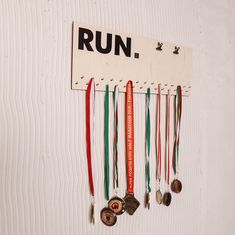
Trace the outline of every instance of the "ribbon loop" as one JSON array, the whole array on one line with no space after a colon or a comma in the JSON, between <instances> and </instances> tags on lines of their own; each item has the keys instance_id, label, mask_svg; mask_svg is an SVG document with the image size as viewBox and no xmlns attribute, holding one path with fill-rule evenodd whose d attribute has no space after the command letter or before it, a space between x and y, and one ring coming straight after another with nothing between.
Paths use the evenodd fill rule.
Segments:
<instances>
[{"instance_id":1,"label":"ribbon loop","mask_svg":"<svg viewBox=\"0 0 235 235\"><path fill-rule=\"evenodd\" d=\"M119 91L118 86L115 86L114 89L114 137L113 154L113 186L116 192L119 186L118 175L118 105Z\"/></svg>"},{"instance_id":2,"label":"ribbon loop","mask_svg":"<svg viewBox=\"0 0 235 235\"><path fill-rule=\"evenodd\" d=\"M150 121L150 107L149 109L150 101L150 88L147 89L146 100L146 177L146 186L147 192L151 192L150 181L150 165L149 161L150 153L150 130L151 126Z\"/></svg>"},{"instance_id":3,"label":"ribbon loop","mask_svg":"<svg viewBox=\"0 0 235 235\"><path fill-rule=\"evenodd\" d=\"M157 184L158 184L157 187L160 187L161 175L161 160L162 162L161 153L161 117L161 86L162 85L158 84L157 105L157 138L156 142L157 160L157 172L156 170Z\"/></svg>"},{"instance_id":4,"label":"ribbon loop","mask_svg":"<svg viewBox=\"0 0 235 235\"><path fill-rule=\"evenodd\" d=\"M172 163L175 176L176 178L178 175L178 168L179 150L180 132L181 121L182 109L182 91L181 86L177 86L176 94L175 98L174 107L175 114L174 115L175 124L174 122L174 141L173 154Z\"/></svg>"},{"instance_id":5,"label":"ribbon loop","mask_svg":"<svg viewBox=\"0 0 235 235\"><path fill-rule=\"evenodd\" d=\"M106 85L105 98L105 133L105 194L106 200L109 200L109 181L110 183L109 175L109 87L110 86Z\"/></svg>"}]
</instances>

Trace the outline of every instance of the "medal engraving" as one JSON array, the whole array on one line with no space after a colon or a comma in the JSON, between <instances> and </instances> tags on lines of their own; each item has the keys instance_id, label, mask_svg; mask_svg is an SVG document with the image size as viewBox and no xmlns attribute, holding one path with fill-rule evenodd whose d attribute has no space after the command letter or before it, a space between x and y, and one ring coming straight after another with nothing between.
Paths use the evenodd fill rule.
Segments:
<instances>
[{"instance_id":1,"label":"medal engraving","mask_svg":"<svg viewBox=\"0 0 235 235\"><path fill-rule=\"evenodd\" d=\"M124 196L125 205L125 209L128 214L133 215L138 207L139 207L140 203L134 196L133 194L126 194L125 198Z\"/></svg>"},{"instance_id":2,"label":"medal engraving","mask_svg":"<svg viewBox=\"0 0 235 235\"><path fill-rule=\"evenodd\" d=\"M180 193L182 189L182 184L178 179L174 179L172 183L171 184L171 190L175 193Z\"/></svg>"},{"instance_id":3,"label":"medal engraving","mask_svg":"<svg viewBox=\"0 0 235 235\"><path fill-rule=\"evenodd\" d=\"M122 201L124 200L118 197L115 197L111 199L110 200L108 203L109 210L110 208L116 215L120 215L124 213L125 211L125 207L124 209L125 203L126 202Z\"/></svg>"},{"instance_id":4,"label":"medal engraving","mask_svg":"<svg viewBox=\"0 0 235 235\"><path fill-rule=\"evenodd\" d=\"M104 224L108 226L112 226L116 223L117 219L116 215L113 212L113 211L108 208L104 208L104 210L103 208L100 214L101 219Z\"/></svg>"},{"instance_id":5,"label":"medal engraving","mask_svg":"<svg viewBox=\"0 0 235 235\"><path fill-rule=\"evenodd\" d=\"M160 190L157 190L156 194L156 198L157 202L159 205L162 204L162 194Z\"/></svg>"},{"instance_id":6,"label":"medal engraving","mask_svg":"<svg viewBox=\"0 0 235 235\"><path fill-rule=\"evenodd\" d=\"M165 192L167 193L164 193L163 197L163 201L162 199L164 205L167 206L169 206L171 202L171 197L172 199L171 194L170 192Z\"/></svg>"}]
</instances>

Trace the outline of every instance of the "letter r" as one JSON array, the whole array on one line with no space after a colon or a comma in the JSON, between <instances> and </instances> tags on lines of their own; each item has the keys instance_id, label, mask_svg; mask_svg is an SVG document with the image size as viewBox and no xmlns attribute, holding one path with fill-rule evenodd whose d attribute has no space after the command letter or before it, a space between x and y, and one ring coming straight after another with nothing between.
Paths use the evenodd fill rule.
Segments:
<instances>
[{"instance_id":1,"label":"letter r","mask_svg":"<svg viewBox=\"0 0 235 235\"><path fill-rule=\"evenodd\" d=\"M78 47L80 50L84 50L84 45L85 45L88 51L93 51L93 50L90 43L93 39L94 36L93 35L92 31L88 29L79 27L79 33L78 38L79 42L78 43ZM86 38L85 36L86 34Z\"/></svg>"}]
</instances>

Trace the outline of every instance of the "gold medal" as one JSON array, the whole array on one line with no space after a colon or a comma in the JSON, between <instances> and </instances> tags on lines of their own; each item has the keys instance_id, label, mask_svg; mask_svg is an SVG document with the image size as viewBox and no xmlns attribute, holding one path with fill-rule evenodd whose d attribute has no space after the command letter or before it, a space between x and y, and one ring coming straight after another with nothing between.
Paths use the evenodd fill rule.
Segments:
<instances>
[{"instance_id":1,"label":"gold medal","mask_svg":"<svg viewBox=\"0 0 235 235\"><path fill-rule=\"evenodd\" d=\"M108 208L103 208L100 214L101 219L104 224L108 226L112 226L116 223L117 219L117 218L114 212Z\"/></svg>"},{"instance_id":2,"label":"gold medal","mask_svg":"<svg viewBox=\"0 0 235 235\"><path fill-rule=\"evenodd\" d=\"M167 206L169 206L171 202L172 196L171 198L171 193L169 192L165 192L163 196L163 200L162 200L164 205Z\"/></svg>"},{"instance_id":3,"label":"gold medal","mask_svg":"<svg viewBox=\"0 0 235 235\"><path fill-rule=\"evenodd\" d=\"M139 207L140 203L134 196L134 194L129 194L127 193L123 200L125 201L125 210L128 214L133 215L138 207Z\"/></svg>"},{"instance_id":4,"label":"gold medal","mask_svg":"<svg viewBox=\"0 0 235 235\"><path fill-rule=\"evenodd\" d=\"M120 215L124 213L125 211L125 207L124 209L125 204L124 200L118 197L113 197L115 198L111 198L108 203L109 210L110 208L116 215Z\"/></svg>"},{"instance_id":5,"label":"gold medal","mask_svg":"<svg viewBox=\"0 0 235 235\"><path fill-rule=\"evenodd\" d=\"M174 179L172 183L171 184L171 190L175 193L180 193L182 189L182 184L178 179Z\"/></svg>"},{"instance_id":6,"label":"gold medal","mask_svg":"<svg viewBox=\"0 0 235 235\"><path fill-rule=\"evenodd\" d=\"M162 204L162 194L160 190L157 190L156 194L156 198L157 202L159 205Z\"/></svg>"}]
</instances>

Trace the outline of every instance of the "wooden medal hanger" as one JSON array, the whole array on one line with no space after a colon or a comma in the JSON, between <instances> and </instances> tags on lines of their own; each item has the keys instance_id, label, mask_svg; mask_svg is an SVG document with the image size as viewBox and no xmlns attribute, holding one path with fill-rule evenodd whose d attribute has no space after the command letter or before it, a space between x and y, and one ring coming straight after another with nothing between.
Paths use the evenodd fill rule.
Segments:
<instances>
[{"instance_id":1,"label":"wooden medal hanger","mask_svg":"<svg viewBox=\"0 0 235 235\"><path fill-rule=\"evenodd\" d=\"M146 93L149 86L152 94L157 94L157 85L161 83L162 94L166 95L169 88L172 95L175 95L176 87L181 84L183 96L189 96L191 88L192 56L192 49L183 46L154 39L138 36L128 33L117 32L99 27L91 26L79 23L73 23L73 27L72 84L72 89L77 90L86 90L89 81L92 76L95 80L97 91L105 91L105 87L108 83L111 92L117 84L121 93L126 91L126 84L128 80L132 80L134 87L134 93Z\"/></svg>"}]
</instances>

